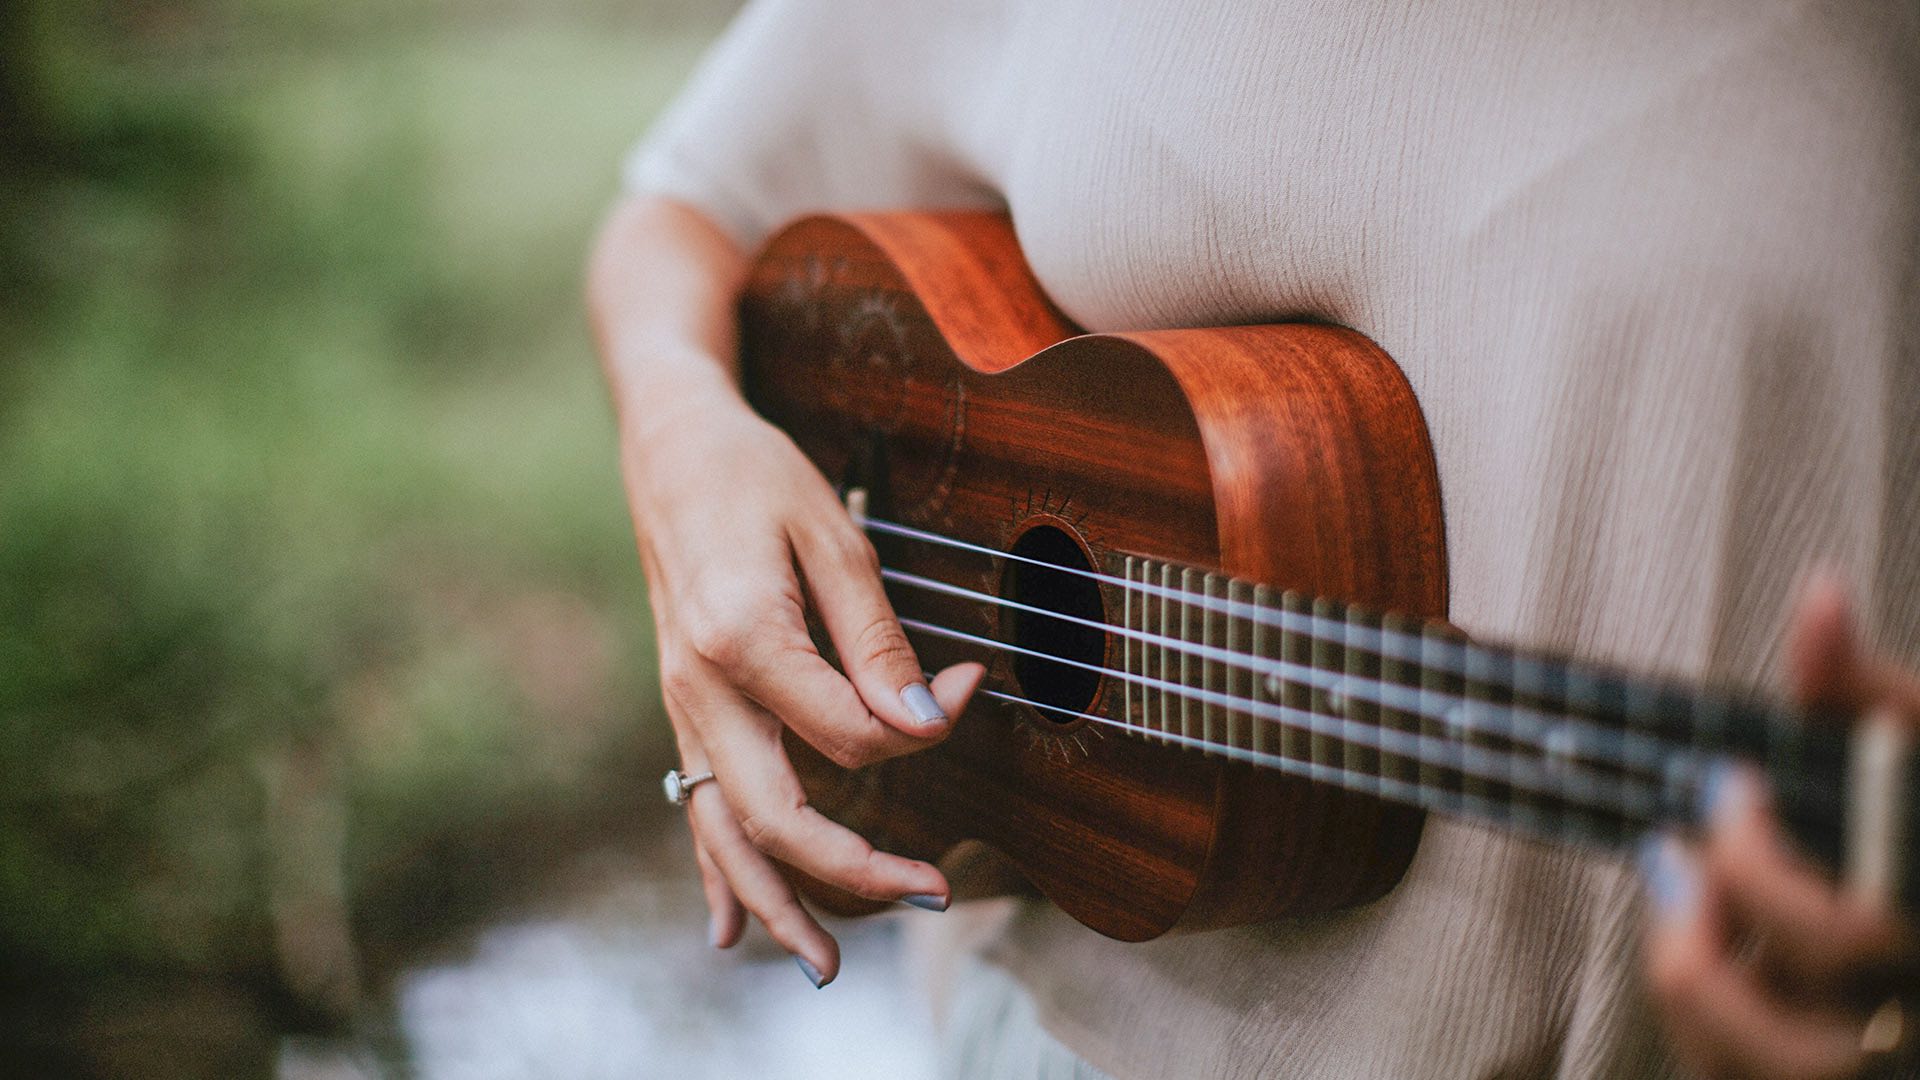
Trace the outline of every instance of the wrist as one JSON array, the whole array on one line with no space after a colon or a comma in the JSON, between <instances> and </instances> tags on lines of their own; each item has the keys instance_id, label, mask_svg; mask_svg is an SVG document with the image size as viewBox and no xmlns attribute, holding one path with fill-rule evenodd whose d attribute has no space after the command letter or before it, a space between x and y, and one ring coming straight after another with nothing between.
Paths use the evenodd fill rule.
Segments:
<instances>
[{"instance_id":1,"label":"wrist","mask_svg":"<svg viewBox=\"0 0 1920 1080\"><path fill-rule=\"evenodd\" d=\"M622 388L617 406L621 439L630 449L644 451L666 440L676 439L691 424L711 427L717 421L753 414L737 385L714 365L709 364L671 375L666 373Z\"/></svg>"}]
</instances>

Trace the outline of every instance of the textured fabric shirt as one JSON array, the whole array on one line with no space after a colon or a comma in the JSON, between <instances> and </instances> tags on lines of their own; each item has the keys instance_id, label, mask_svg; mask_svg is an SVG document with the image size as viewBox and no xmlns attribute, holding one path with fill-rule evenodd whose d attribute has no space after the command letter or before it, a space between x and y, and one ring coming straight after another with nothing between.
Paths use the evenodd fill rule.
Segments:
<instances>
[{"instance_id":1,"label":"textured fabric shirt","mask_svg":"<svg viewBox=\"0 0 1920 1080\"><path fill-rule=\"evenodd\" d=\"M1775 0L1433 0L1117 3L1107 0L774 0L749 7L628 164L628 188L690 200L751 246L789 217L818 208L1006 206L1040 282L1069 316L1094 331L1317 319L1360 329L1399 361L1422 404L1439 460L1455 623L1476 636L1568 651L1647 672L1772 685L1795 579L1822 560L1851 575L1876 642L1910 662L1920 650L1920 235L1920 20L1912 3ZM1635 881L1624 865L1436 818L1403 884L1381 902L1344 914L1130 945L1106 941L1038 903L986 932L985 954L1028 988L1049 1031L1116 1076L1326 1077L1659 1076L1667 1065L1637 981Z\"/></svg>"}]
</instances>

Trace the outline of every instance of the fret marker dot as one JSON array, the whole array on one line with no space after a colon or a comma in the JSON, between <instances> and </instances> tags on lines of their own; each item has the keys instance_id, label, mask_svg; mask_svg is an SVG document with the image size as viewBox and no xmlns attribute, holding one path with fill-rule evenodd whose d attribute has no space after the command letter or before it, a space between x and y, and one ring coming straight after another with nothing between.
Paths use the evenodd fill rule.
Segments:
<instances>
[{"instance_id":1,"label":"fret marker dot","mask_svg":"<svg viewBox=\"0 0 1920 1080\"><path fill-rule=\"evenodd\" d=\"M1546 734L1543 744L1547 766L1551 769L1562 772L1570 770L1574 764L1578 751L1578 740L1577 733L1565 727L1555 727Z\"/></svg>"},{"instance_id":2,"label":"fret marker dot","mask_svg":"<svg viewBox=\"0 0 1920 1080\"><path fill-rule=\"evenodd\" d=\"M1451 739L1460 740L1464 739L1466 735L1466 729L1464 711L1464 706L1460 704L1454 704L1446 709L1442 715L1442 721L1446 736Z\"/></svg>"},{"instance_id":3,"label":"fret marker dot","mask_svg":"<svg viewBox=\"0 0 1920 1080\"><path fill-rule=\"evenodd\" d=\"M1338 689L1328 689L1327 694L1327 707L1330 712L1338 714L1347 712L1348 703L1346 695Z\"/></svg>"},{"instance_id":4,"label":"fret marker dot","mask_svg":"<svg viewBox=\"0 0 1920 1080\"><path fill-rule=\"evenodd\" d=\"M1281 696L1282 690L1282 683L1278 676L1273 674L1268 674L1263 678L1262 683L1266 695L1271 698L1277 698Z\"/></svg>"}]
</instances>

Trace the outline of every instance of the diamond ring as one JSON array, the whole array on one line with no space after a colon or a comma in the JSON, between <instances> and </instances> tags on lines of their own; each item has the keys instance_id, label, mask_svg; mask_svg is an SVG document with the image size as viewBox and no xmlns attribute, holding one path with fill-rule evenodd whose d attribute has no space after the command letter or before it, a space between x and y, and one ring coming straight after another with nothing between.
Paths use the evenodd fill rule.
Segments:
<instances>
[{"instance_id":1,"label":"diamond ring","mask_svg":"<svg viewBox=\"0 0 1920 1080\"><path fill-rule=\"evenodd\" d=\"M674 805L683 807L687 805L693 788L699 784L714 779L714 773L710 771L692 775L676 769L671 769L664 776L663 787L667 800Z\"/></svg>"}]
</instances>

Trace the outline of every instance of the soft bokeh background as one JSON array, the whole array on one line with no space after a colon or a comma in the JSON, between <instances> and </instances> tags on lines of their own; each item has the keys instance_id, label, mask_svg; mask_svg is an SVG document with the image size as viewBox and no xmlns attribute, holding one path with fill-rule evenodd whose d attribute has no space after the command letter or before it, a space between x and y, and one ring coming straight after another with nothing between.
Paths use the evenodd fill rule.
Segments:
<instances>
[{"instance_id":1,"label":"soft bokeh background","mask_svg":"<svg viewBox=\"0 0 1920 1080\"><path fill-rule=\"evenodd\" d=\"M611 425L577 299L582 252L613 189L619 156L683 78L733 5L682 0L0 0L0 854L0 1074L12 1076L544 1076L913 1075L926 1069L925 1023L898 992L885 921L854 932L847 977L819 996L761 939L719 961L707 949L683 833L658 800L655 778L672 756L657 705L644 592L619 491Z\"/></svg>"}]
</instances>

